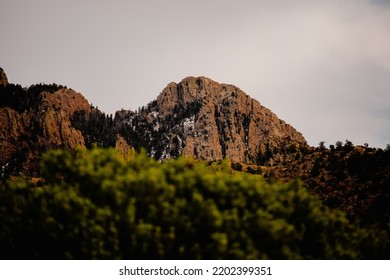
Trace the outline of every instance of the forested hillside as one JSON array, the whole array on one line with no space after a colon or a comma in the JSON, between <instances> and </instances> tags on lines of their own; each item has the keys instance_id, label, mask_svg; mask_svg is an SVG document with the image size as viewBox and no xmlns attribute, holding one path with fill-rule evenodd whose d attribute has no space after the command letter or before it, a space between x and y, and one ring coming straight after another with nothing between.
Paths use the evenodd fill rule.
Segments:
<instances>
[{"instance_id":1,"label":"forested hillside","mask_svg":"<svg viewBox=\"0 0 390 280\"><path fill-rule=\"evenodd\" d=\"M292 154L275 152L272 158L283 158L281 154L290 159L275 162L272 166L264 167L264 176L270 178L277 178L287 181L300 177L305 187L312 193L318 196L324 205L345 211L350 220L367 225L376 225L390 232L390 146L385 149L368 147L368 144L361 146L356 146L350 141L346 139L345 143L339 141L327 149L322 142L317 148L306 149Z\"/></svg>"}]
</instances>

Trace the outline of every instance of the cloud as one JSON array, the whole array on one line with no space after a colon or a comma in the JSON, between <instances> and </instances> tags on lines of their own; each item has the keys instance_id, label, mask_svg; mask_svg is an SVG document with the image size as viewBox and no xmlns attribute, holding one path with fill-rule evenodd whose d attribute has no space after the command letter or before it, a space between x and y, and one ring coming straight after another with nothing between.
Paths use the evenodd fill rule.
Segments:
<instances>
[{"instance_id":1,"label":"cloud","mask_svg":"<svg viewBox=\"0 0 390 280\"><path fill-rule=\"evenodd\" d=\"M390 0L370 0L371 3L379 5L390 5Z\"/></svg>"},{"instance_id":2,"label":"cloud","mask_svg":"<svg viewBox=\"0 0 390 280\"><path fill-rule=\"evenodd\" d=\"M302 131L312 145L316 145L322 139L329 143L347 138L361 144L368 141L373 145L384 146L389 139L379 133L390 128L376 112L390 110L390 85L388 77L390 73L390 42L388 34L388 26L390 26L390 16L389 9L381 9L366 2L360 2L360 5L350 5L344 7L337 5L304 5L291 10L287 17L284 12L277 14L268 22L257 22L256 30L267 43L259 46L258 84L253 85L250 92L260 89L263 91L255 96L279 115ZM271 31L264 28L273 26Z\"/></svg>"}]
</instances>

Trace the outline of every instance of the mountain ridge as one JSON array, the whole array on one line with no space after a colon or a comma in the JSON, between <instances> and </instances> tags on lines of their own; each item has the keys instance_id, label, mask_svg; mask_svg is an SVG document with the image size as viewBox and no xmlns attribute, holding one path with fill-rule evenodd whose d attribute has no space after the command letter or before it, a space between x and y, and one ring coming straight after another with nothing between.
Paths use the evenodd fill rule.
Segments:
<instances>
[{"instance_id":1,"label":"mountain ridge","mask_svg":"<svg viewBox=\"0 0 390 280\"><path fill-rule=\"evenodd\" d=\"M302 134L278 117L268 109L234 85L219 83L206 77L186 77L180 83L170 82L154 100L137 112L126 110L117 111L114 118L91 106L82 94L58 85L34 85L26 89L9 82L5 73L2 69L2 78L0 100L0 117L2 121L0 128L2 150L7 150L0 159L0 166L6 166L16 155L19 159L18 167L26 171L30 169L29 163L31 157L39 159L41 153L51 148L60 148L73 149L78 145L90 147L94 144L104 147L117 146L119 140L122 147L146 148L149 156L161 160L185 155L208 161L228 158L236 162L259 163L266 152L282 146L297 150L308 145Z\"/></svg>"}]
</instances>

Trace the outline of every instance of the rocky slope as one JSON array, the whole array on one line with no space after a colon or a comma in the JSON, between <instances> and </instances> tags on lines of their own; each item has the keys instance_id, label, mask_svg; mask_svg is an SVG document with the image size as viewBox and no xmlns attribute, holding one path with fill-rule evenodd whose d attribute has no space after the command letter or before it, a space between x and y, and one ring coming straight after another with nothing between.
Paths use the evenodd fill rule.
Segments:
<instances>
[{"instance_id":1,"label":"rocky slope","mask_svg":"<svg viewBox=\"0 0 390 280\"><path fill-rule=\"evenodd\" d=\"M282 120L258 102L233 85L221 84L204 77L187 77L179 83L170 83L161 93L156 100L138 112L122 111L116 112L115 123L128 142L136 146L144 146L152 157L162 160L182 154L205 160L216 160L227 158L237 162L258 162L266 151L278 147L298 148L307 146L304 136Z\"/></svg>"}]
</instances>

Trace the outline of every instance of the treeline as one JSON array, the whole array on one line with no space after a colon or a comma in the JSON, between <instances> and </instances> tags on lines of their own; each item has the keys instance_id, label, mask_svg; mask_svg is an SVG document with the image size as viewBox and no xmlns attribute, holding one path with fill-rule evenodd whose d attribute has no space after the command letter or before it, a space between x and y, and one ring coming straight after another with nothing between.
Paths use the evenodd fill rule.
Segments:
<instances>
[{"instance_id":1,"label":"treeline","mask_svg":"<svg viewBox=\"0 0 390 280\"><path fill-rule=\"evenodd\" d=\"M67 87L53 83L54 84L41 84L32 85L27 88L22 86L18 84L9 84L6 86L0 85L0 107L9 107L20 113L38 104L41 100L41 93L46 92L54 93L60 89Z\"/></svg>"},{"instance_id":2,"label":"treeline","mask_svg":"<svg viewBox=\"0 0 390 280\"><path fill-rule=\"evenodd\" d=\"M209 164L183 158L160 163L148 158L146 154L123 154L113 149L94 149L90 150L80 149L73 151L54 150L45 154L41 164L42 178L38 183L22 177L11 180L0 187L0 256L4 259L388 259L390 255L389 239L385 232L374 229L364 229L348 221L342 212L326 208L297 181L268 183L260 176L234 172L227 160Z\"/></svg>"}]
</instances>

